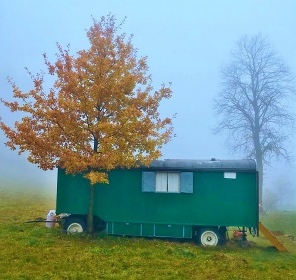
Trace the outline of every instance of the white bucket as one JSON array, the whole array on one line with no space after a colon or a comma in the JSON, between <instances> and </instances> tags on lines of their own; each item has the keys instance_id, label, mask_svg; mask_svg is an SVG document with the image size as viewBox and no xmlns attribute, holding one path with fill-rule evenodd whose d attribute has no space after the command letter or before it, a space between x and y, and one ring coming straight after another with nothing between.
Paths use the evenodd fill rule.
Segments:
<instances>
[{"instance_id":1,"label":"white bucket","mask_svg":"<svg viewBox=\"0 0 296 280\"><path fill-rule=\"evenodd\" d=\"M49 228L51 228L55 226L55 222L54 222L56 218L56 214L55 210L50 210L46 217L46 222L45 226Z\"/></svg>"}]
</instances>

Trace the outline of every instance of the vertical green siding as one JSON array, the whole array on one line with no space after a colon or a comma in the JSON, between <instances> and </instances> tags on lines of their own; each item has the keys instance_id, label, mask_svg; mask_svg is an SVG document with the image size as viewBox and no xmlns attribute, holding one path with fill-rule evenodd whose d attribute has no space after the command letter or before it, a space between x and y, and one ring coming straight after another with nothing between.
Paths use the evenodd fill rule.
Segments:
<instances>
[{"instance_id":1,"label":"vertical green siding","mask_svg":"<svg viewBox=\"0 0 296 280\"><path fill-rule=\"evenodd\" d=\"M90 192L89 185L88 181L79 175L75 176L70 175L66 175L64 170L58 170L57 195L57 202L56 209L57 213L87 214L88 210L89 192Z\"/></svg>"},{"instance_id":2,"label":"vertical green siding","mask_svg":"<svg viewBox=\"0 0 296 280\"><path fill-rule=\"evenodd\" d=\"M107 222L107 234L120 235L142 236L149 237L163 237L184 238L192 238L192 227L190 226L170 224L152 224L140 223L118 222Z\"/></svg>"},{"instance_id":3,"label":"vertical green siding","mask_svg":"<svg viewBox=\"0 0 296 280\"><path fill-rule=\"evenodd\" d=\"M183 225L187 233L192 225L219 226L236 226L257 227L258 221L258 202L257 175L255 171L237 171L235 179L224 178L224 171L193 171L193 188L187 193L157 193L150 190L146 192L148 185L142 191L142 169L123 170L119 169L109 172L109 185L97 185L95 195L95 215L108 222L108 232L110 232L111 223L113 223L113 230L123 233L126 231L138 235L144 234L149 237L152 232L157 230L161 236L171 231L176 236L183 235ZM66 176L63 171L59 169L57 197L57 213L64 212L74 214L87 214L89 191L89 182L81 176ZM153 229L151 225L164 225Z\"/></svg>"}]
</instances>

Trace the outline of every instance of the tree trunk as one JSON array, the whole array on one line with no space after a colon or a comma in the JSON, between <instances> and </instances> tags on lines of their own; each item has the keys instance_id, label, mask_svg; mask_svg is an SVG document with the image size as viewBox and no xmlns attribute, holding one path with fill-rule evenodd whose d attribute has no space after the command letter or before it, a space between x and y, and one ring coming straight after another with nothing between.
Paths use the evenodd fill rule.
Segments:
<instances>
[{"instance_id":1,"label":"tree trunk","mask_svg":"<svg viewBox=\"0 0 296 280\"><path fill-rule=\"evenodd\" d=\"M257 168L259 175L259 205L263 206L262 205L262 201L263 185L263 166L262 157L258 156L260 157L257 157L256 162L257 160Z\"/></svg>"},{"instance_id":2,"label":"tree trunk","mask_svg":"<svg viewBox=\"0 0 296 280\"><path fill-rule=\"evenodd\" d=\"M255 112L255 126L253 138L255 151L255 156L257 164L257 170L259 174L259 206L261 210L262 208L262 200L263 180L263 154L260 141L260 137L259 120L259 116L258 118L259 113L256 109Z\"/></svg>"},{"instance_id":3,"label":"tree trunk","mask_svg":"<svg viewBox=\"0 0 296 280\"><path fill-rule=\"evenodd\" d=\"M93 213L94 201L95 187L94 185L90 185L90 192L89 205L88 210L87 225L87 229L88 233L93 233L94 231L94 224Z\"/></svg>"},{"instance_id":4,"label":"tree trunk","mask_svg":"<svg viewBox=\"0 0 296 280\"><path fill-rule=\"evenodd\" d=\"M259 174L258 173L259 179L259 209L263 210L262 209L262 202L263 184L263 155L261 149L261 148L258 144L256 145L255 143L255 148L256 154L255 154L257 165L257 170ZM256 141L255 142L256 144Z\"/></svg>"},{"instance_id":5,"label":"tree trunk","mask_svg":"<svg viewBox=\"0 0 296 280\"><path fill-rule=\"evenodd\" d=\"M90 190L89 205L88 209L87 226L87 230L90 234L94 232L94 219L93 215L94 201L95 189L95 185L90 185ZM94 138L94 146L93 148L95 153L97 152L99 143L97 138Z\"/></svg>"}]
</instances>

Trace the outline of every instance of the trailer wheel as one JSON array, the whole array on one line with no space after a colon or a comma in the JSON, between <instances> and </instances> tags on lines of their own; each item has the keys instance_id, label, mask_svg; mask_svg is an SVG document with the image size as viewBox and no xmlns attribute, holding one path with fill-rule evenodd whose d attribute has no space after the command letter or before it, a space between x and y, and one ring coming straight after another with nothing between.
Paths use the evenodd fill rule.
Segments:
<instances>
[{"instance_id":1,"label":"trailer wheel","mask_svg":"<svg viewBox=\"0 0 296 280\"><path fill-rule=\"evenodd\" d=\"M207 229L205 228L200 230L197 237L200 244L204 246L213 246L213 247L217 245L219 241L219 235L216 231L212 229Z\"/></svg>"},{"instance_id":2,"label":"trailer wheel","mask_svg":"<svg viewBox=\"0 0 296 280\"><path fill-rule=\"evenodd\" d=\"M71 217L67 219L64 224L64 228L67 232L68 233L82 233L86 230L86 226L85 222L81 219L72 217L71 219Z\"/></svg>"}]
</instances>

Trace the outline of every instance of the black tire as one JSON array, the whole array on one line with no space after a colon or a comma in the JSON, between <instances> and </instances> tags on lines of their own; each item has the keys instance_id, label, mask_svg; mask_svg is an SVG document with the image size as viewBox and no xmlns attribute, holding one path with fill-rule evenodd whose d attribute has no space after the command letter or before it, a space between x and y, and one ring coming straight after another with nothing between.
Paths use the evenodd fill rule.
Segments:
<instances>
[{"instance_id":1,"label":"black tire","mask_svg":"<svg viewBox=\"0 0 296 280\"><path fill-rule=\"evenodd\" d=\"M65 220L64 225L64 230L71 234L76 233L82 233L86 231L86 224L84 220L80 218L74 217L69 217Z\"/></svg>"},{"instance_id":2,"label":"black tire","mask_svg":"<svg viewBox=\"0 0 296 280\"><path fill-rule=\"evenodd\" d=\"M218 230L211 228L202 228L198 230L196 238L197 242L203 246L205 246L214 247L218 245L220 238L220 236Z\"/></svg>"}]
</instances>

